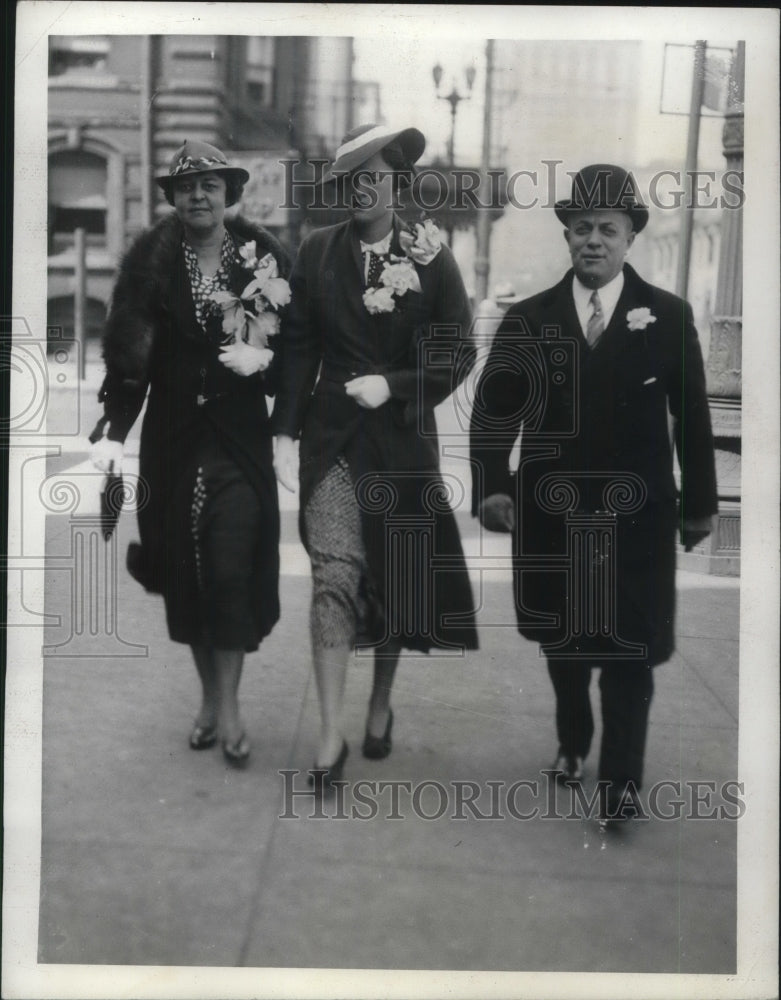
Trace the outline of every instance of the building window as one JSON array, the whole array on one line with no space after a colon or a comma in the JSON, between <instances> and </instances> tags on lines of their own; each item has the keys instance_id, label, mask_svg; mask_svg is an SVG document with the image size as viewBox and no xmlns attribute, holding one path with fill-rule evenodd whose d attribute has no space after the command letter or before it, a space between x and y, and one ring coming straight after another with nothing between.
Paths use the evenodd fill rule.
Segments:
<instances>
[{"instance_id":1,"label":"building window","mask_svg":"<svg viewBox=\"0 0 781 1000\"><path fill-rule=\"evenodd\" d=\"M49 252L54 255L73 246L75 229L81 228L85 230L87 246L106 247L107 187L107 162L100 155L80 150L65 150L52 154L49 159Z\"/></svg>"},{"instance_id":2,"label":"building window","mask_svg":"<svg viewBox=\"0 0 781 1000\"><path fill-rule=\"evenodd\" d=\"M270 107L273 101L274 57L274 38L261 36L251 36L247 38L246 57L246 82L245 87L247 99L250 104L255 106Z\"/></svg>"},{"instance_id":3,"label":"building window","mask_svg":"<svg viewBox=\"0 0 781 1000\"><path fill-rule=\"evenodd\" d=\"M49 77L101 74L106 72L110 44L107 38L100 36L54 36L49 38Z\"/></svg>"}]
</instances>

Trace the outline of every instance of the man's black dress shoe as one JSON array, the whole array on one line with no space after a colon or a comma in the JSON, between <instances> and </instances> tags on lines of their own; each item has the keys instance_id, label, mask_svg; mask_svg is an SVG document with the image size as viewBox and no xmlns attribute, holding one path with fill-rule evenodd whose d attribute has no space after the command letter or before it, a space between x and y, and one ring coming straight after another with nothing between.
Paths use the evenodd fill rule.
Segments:
<instances>
[{"instance_id":1,"label":"man's black dress shoe","mask_svg":"<svg viewBox=\"0 0 781 1000\"><path fill-rule=\"evenodd\" d=\"M392 747L391 732L393 724L393 713L390 709L385 731L382 737L377 737L370 734L367 726L362 749L363 756L369 759L377 760L386 758L390 754Z\"/></svg>"},{"instance_id":2,"label":"man's black dress shoe","mask_svg":"<svg viewBox=\"0 0 781 1000\"><path fill-rule=\"evenodd\" d=\"M609 827L622 825L642 814L635 801L636 791L632 796L627 788L619 789L610 787L605 793L600 795L600 809L599 822L604 827Z\"/></svg>"},{"instance_id":3,"label":"man's black dress shoe","mask_svg":"<svg viewBox=\"0 0 781 1000\"><path fill-rule=\"evenodd\" d=\"M323 794L332 790L333 784L342 780L344 765L349 753L349 748L347 742L343 741L342 748L335 762L326 768L318 766L316 762L309 772L307 781L309 785L314 787L316 794Z\"/></svg>"},{"instance_id":4,"label":"man's black dress shoe","mask_svg":"<svg viewBox=\"0 0 781 1000\"><path fill-rule=\"evenodd\" d=\"M576 782L581 782L583 775L583 759L576 755L570 755L560 751L552 768L555 773L556 781L561 783Z\"/></svg>"}]
</instances>

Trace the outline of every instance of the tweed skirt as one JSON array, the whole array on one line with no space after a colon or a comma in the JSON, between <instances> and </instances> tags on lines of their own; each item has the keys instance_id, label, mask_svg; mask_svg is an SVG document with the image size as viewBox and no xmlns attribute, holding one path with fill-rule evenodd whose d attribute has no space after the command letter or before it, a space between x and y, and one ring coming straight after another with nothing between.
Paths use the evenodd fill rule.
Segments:
<instances>
[{"instance_id":1,"label":"tweed skirt","mask_svg":"<svg viewBox=\"0 0 781 1000\"><path fill-rule=\"evenodd\" d=\"M313 586L310 619L312 645L318 647L353 646L362 629L368 609L363 585L367 570L360 515L348 464L341 454L315 488L304 512L308 551L311 561Z\"/></svg>"}]
</instances>

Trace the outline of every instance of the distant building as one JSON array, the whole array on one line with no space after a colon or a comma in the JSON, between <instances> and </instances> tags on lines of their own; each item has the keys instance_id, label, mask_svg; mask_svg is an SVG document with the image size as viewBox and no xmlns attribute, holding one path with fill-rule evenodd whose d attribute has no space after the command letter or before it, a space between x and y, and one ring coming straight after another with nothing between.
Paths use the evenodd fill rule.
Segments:
<instances>
[{"instance_id":1,"label":"distant building","mask_svg":"<svg viewBox=\"0 0 781 1000\"><path fill-rule=\"evenodd\" d=\"M494 42L494 104L492 164L505 168L511 183L509 194L514 197L492 227L490 255L490 284L510 281L524 297L556 282L570 262L559 224L552 211L552 201L569 195L569 174L590 162L615 162L630 165L634 162L637 123L639 42L587 40L558 41L501 39ZM473 273L473 241L464 237L456 241L456 254L465 276ZM537 177L517 176L518 171L530 171Z\"/></svg>"},{"instance_id":2,"label":"distant building","mask_svg":"<svg viewBox=\"0 0 781 1000\"><path fill-rule=\"evenodd\" d=\"M48 325L73 331L74 231L85 229L87 288L86 317L88 337L99 335L119 256L130 241L168 207L153 179L185 139L196 138L213 143L252 169L241 208L253 215L293 249L300 236L297 210L279 207L286 203L282 159L328 156L353 123L352 48L351 38L188 35L160 36L51 36L49 56Z\"/></svg>"},{"instance_id":3,"label":"distant building","mask_svg":"<svg viewBox=\"0 0 781 1000\"><path fill-rule=\"evenodd\" d=\"M694 212L687 298L692 306L704 356L707 360L718 278L723 209L717 204L707 207L710 201L718 202L723 171L714 171L715 179L711 186L715 196L710 193L701 199L701 205ZM657 199L665 208L652 205L648 226L631 251L630 260L647 280L671 292L677 292L683 209L670 207L676 202L673 193L682 189L673 179L667 179L667 191L661 183L656 186ZM634 170L638 185L645 198L655 174L667 168L660 166Z\"/></svg>"}]
</instances>

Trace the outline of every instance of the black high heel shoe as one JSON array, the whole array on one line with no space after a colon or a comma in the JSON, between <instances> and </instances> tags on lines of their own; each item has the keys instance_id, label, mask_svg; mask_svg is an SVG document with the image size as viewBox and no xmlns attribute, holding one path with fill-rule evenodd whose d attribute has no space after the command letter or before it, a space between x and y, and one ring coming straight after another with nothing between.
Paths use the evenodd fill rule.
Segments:
<instances>
[{"instance_id":1,"label":"black high heel shoe","mask_svg":"<svg viewBox=\"0 0 781 1000\"><path fill-rule=\"evenodd\" d=\"M385 731L382 737L377 737L370 734L367 724L362 750L363 756L369 759L378 760L386 758L390 754L392 747L391 732L393 724L393 712L389 708L389 715Z\"/></svg>"},{"instance_id":2,"label":"black high heel shoe","mask_svg":"<svg viewBox=\"0 0 781 1000\"><path fill-rule=\"evenodd\" d=\"M335 762L326 768L318 766L316 762L310 771L307 780L309 785L314 787L316 794L323 794L331 790L334 783L342 780L344 765L349 753L348 743L344 740L341 750Z\"/></svg>"},{"instance_id":3,"label":"black high heel shoe","mask_svg":"<svg viewBox=\"0 0 781 1000\"><path fill-rule=\"evenodd\" d=\"M189 745L192 750L204 750L213 747L217 741L217 725L211 725L206 726L196 723L191 732L189 739Z\"/></svg>"},{"instance_id":4,"label":"black high heel shoe","mask_svg":"<svg viewBox=\"0 0 781 1000\"><path fill-rule=\"evenodd\" d=\"M223 754L227 762L232 766L239 769L245 767L249 759L250 753L250 744L245 732L238 739L232 744L227 741L223 741L222 746Z\"/></svg>"}]
</instances>

